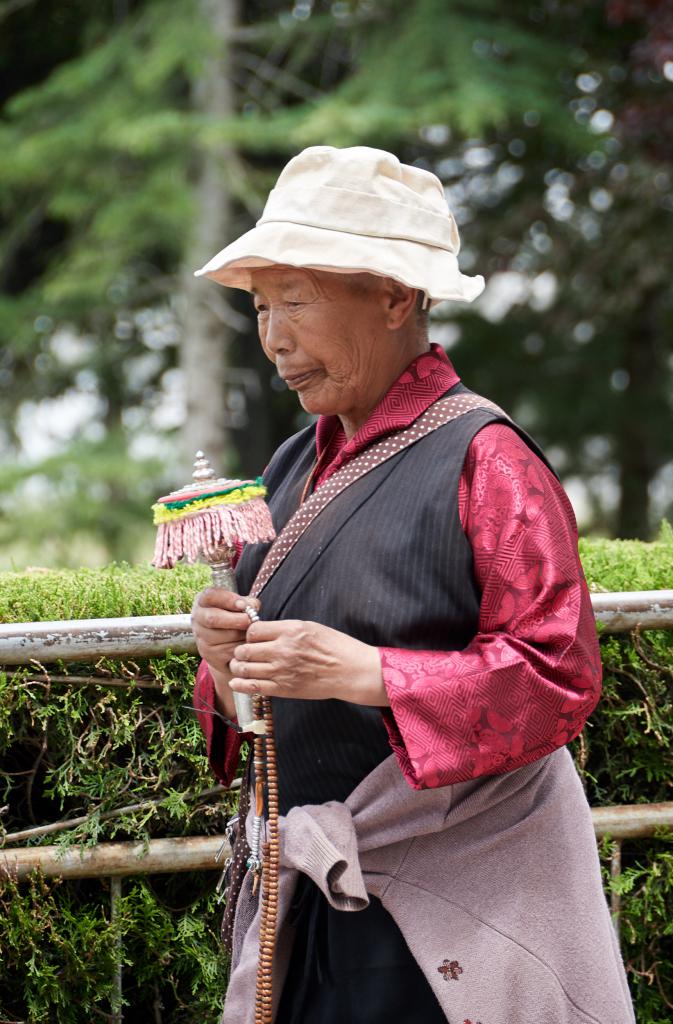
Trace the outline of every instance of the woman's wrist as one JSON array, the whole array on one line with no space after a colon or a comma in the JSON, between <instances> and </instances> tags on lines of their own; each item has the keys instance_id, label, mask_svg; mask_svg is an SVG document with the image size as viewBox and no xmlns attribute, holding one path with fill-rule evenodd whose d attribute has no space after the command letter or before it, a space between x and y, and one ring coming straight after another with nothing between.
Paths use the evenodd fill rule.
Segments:
<instances>
[{"instance_id":1,"label":"woman's wrist","mask_svg":"<svg viewBox=\"0 0 673 1024\"><path fill-rule=\"evenodd\" d=\"M236 720L236 711L234 701L233 693L229 685L232 675L228 670L224 672L216 669L209 665L209 671L213 680L214 685L216 709L227 718L234 721Z\"/></svg>"},{"instance_id":2,"label":"woman's wrist","mask_svg":"<svg viewBox=\"0 0 673 1024\"><path fill-rule=\"evenodd\" d=\"M358 660L358 665L348 685L348 695L345 699L364 706L381 707L389 706L390 702L384 684L379 648L362 643L362 655Z\"/></svg>"}]
</instances>

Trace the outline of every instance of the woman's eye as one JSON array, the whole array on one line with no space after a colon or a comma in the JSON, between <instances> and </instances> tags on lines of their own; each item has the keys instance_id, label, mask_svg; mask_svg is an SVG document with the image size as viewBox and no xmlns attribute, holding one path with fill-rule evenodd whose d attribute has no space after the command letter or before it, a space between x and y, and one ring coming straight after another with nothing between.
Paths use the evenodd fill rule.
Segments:
<instances>
[{"instance_id":1,"label":"woman's eye","mask_svg":"<svg viewBox=\"0 0 673 1024\"><path fill-rule=\"evenodd\" d=\"M258 316L264 314L269 311L268 310L268 306L261 304L256 307L256 312Z\"/></svg>"}]
</instances>

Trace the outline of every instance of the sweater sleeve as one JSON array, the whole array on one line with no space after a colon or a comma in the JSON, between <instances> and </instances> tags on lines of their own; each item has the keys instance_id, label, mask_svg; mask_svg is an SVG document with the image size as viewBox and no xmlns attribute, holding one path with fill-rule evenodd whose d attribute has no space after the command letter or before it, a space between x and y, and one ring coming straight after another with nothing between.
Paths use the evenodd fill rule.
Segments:
<instances>
[{"instance_id":1,"label":"sweater sleeve","mask_svg":"<svg viewBox=\"0 0 673 1024\"><path fill-rule=\"evenodd\" d=\"M229 727L214 713L216 709L214 681L205 661L201 661L196 675L193 698L193 705L206 741L206 751L212 771L220 782L227 786L231 784L237 769L242 736Z\"/></svg>"},{"instance_id":2,"label":"sweater sleeve","mask_svg":"<svg viewBox=\"0 0 673 1024\"><path fill-rule=\"evenodd\" d=\"M556 478L513 429L504 424L489 424L474 436L464 462L459 494L461 523L473 550L475 576L481 595L478 632L465 649L456 651L418 651L384 648L380 650L384 683L391 706L383 712L391 744L407 781L415 789L443 786L481 776L508 772L540 758L578 735L600 696L601 668L598 640L589 594L577 551L577 528L571 504Z\"/></svg>"}]
</instances>

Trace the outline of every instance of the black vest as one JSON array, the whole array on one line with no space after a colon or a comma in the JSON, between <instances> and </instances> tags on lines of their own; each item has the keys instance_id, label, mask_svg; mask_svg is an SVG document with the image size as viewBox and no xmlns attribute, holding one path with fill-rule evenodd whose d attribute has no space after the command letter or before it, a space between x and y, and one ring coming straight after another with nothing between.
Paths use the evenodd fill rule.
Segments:
<instances>
[{"instance_id":1,"label":"black vest","mask_svg":"<svg viewBox=\"0 0 673 1024\"><path fill-rule=\"evenodd\" d=\"M266 619L300 619L323 623L371 645L426 650L455 650L464 648L478 631L480 594L474 577L472 551L461 525L458 507L458 488L465 455L473 437L487 422L506 422L516 430L532 450L549 465L536 443L519 427L488 409L475 409L442 426L357 480L320 513L261 592L261 616ZM338 701L275 700L274 705L281 814L296 804L344 800L363 778L391 753L380 710ZM301 493L315 459L315 425L288 439L273 457L264 477L275 528L278 533L299 505ZM245 547L236 572L239 592L248 594L269 544ZM470 392L460 383L446 393Z\"/></svg>"}]
</instances>

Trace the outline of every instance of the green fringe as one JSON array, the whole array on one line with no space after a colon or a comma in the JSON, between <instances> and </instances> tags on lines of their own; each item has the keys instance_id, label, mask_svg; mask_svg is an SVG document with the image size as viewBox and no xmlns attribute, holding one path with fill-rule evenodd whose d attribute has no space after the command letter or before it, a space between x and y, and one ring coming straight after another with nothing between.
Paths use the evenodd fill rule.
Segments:
<instances>
[{"instance_id":1,"label":"green fringe","mask_svg":"<svg viewBox=\"0 0 673 1024\"><path fill-rule=\"evenodd\" d=\"M222 496L236 491L240 491L244 492L249 489L254 487L258 488L263 486L263 477L257 477L254 481L250 481L243 483L239 483L228 488L200 494L180 501L159 503L165 508L173 510L184 508L196 500L201 501L211 498Z\"/></svg>"}]
</instances>

